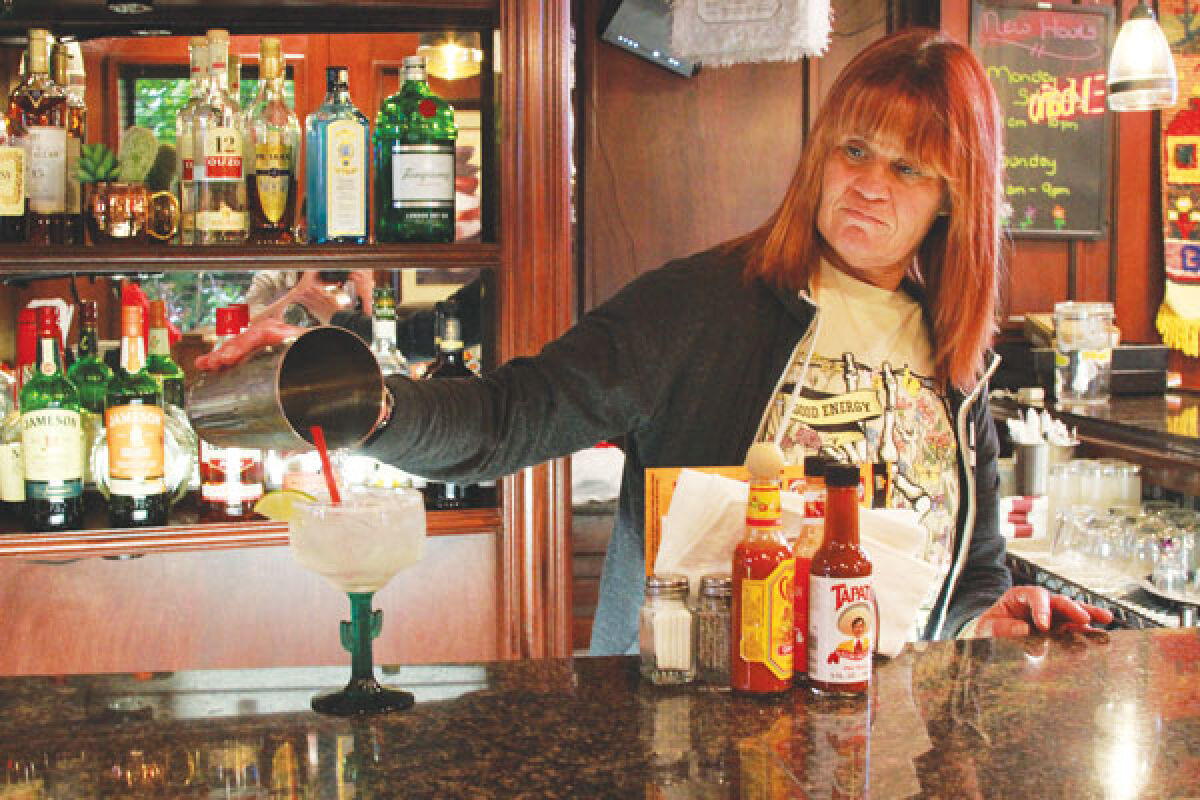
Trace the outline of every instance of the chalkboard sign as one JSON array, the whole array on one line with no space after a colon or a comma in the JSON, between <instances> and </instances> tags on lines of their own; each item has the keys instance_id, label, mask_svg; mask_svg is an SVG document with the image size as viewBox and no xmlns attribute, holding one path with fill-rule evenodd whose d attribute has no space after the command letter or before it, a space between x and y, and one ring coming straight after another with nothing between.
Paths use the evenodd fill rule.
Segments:
<instances>
[{"instance_id":1,"label":"chalkboard sign","mask_svg":"<svg viewBox=\"0 0 1200 800\"><path fill-rule=\"evenodd\" d=\"M970 45L984 65L1004 113L1006 226L1013 236L1096 238L1105 235L1109 163L1109 120L1106 108L1106 76L1113 8L1090 6L1017 5L976 2L972 5Z\"/></svg>"}]
</instances>

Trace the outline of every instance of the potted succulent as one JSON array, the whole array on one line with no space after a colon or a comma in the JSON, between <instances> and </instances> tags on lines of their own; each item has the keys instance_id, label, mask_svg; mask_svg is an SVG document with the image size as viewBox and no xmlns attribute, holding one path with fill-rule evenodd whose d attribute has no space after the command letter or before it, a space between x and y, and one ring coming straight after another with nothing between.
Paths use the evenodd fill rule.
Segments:
<instances>
[{"instance_id":1,"label":"potted succulent","mask_svg":"<svg viewBox=\"0 0 1200 800\"><path fill-rule=\"evenodd\" d=\"M75 174L82 186L85 218L92 243L141 242L148 236L158 240L167 240L173 236L179 225L179 204L169 189L175 175L175 149L169 144L160 145L152 131L134 125L122 135L119 152L115 153L104 143L83 144Z\"/></svg>"}]
</instances>

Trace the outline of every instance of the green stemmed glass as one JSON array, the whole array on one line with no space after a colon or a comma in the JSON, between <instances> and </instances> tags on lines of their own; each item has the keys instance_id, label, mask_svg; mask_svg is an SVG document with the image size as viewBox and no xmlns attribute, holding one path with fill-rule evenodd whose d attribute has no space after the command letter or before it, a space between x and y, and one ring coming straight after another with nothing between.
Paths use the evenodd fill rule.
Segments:
<instances>
[{"instance_id":1,"label":"green stemmed glass","mask_svg":"<svg viewBox=\"0 0 1200 800\"><path fill-rule=\"evenodd\" d=\"M352 676L345 688L313 697L311 704L314 711L344 716L404 710L414 705L413 695L406 691L380 686L373 672L372 641L382 630L383 611L371 609L373 594L385 585L398 571L416 563L422 556L426 531L425 515L421 493L410 489L357 489L344 492L341 504L316 502L296 504L289 523L290 544L300 565L321 575L350 597L352 619L339 624L342 647L352 654Z\"/></svg>"}]
</instances>

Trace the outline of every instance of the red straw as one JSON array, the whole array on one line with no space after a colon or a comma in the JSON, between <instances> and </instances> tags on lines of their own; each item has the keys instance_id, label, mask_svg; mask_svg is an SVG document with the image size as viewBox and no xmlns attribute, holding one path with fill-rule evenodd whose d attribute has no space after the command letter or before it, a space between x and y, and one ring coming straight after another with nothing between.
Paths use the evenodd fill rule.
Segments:
<instances>
[{"instance_id":1,"label":"red straw","mask_svg":"<svg viewBox=\"0 0 1200 800\"><path fill-rule=\"evenodd\" d=\"M319 453L321 459L325 481L329 490L332 504L340 506L341 498L335 479L323 430L320 425L313 425L310 429L314 443Z\"/></svg>"}]
</instances>

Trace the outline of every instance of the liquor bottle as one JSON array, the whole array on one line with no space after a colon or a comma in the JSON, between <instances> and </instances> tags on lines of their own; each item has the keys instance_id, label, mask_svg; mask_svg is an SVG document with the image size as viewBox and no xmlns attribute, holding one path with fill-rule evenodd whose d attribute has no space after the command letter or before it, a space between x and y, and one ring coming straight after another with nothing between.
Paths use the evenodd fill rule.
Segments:
<instances>
[{"instance_id":1,"label":"liquor bottle","mask_svg":"<svg viewBox=\"0 0 1200 800\"><path fill-rule=\"evenodd\" d=\"M384 101L377 116L375 132L376 240L382 242L453 242L455 233L455 146L457 131L452 107L432 92L427 82L425 59L419 55L404 58L404 81L399 92Z\"/></svg>"},{"instance_id":2,"label":"liquor bottle","mask_svg":"<svg viewBox=\"0 0 1200 800\"><path fill-rule=\"evenodd\" d=\"M189 38L189 51L191 86L191 96L176 115L176 137L179 181L180 221L180 243L184 245L195 244L194 121L196 112L208 93L209 60L207 38L199 36Z\"/></svg>"},{"instance_id":3,"label":"liquor bottle","mask_svg":"<svg viewBox=\"0 0 1200 800\"><path fill-rule=\"evenodd\" d=\"M794 557L782 533L779 473L783 465L782 453L773 445L759 442L750 448L746 462L750 476L745 535L735 548L732 560L733 600L732 619L731 688L741 693L770 694L787 691L792 687L794 634L793 601Z\"/></svg>"},{"instance_id":4,"label":"liquor bottle","mask_svg":"<svg viewBox=\"0 0 1200 800\"><path fill-rule=\"evenodd\" d=\"M154 300L149 302L149 315L147 373L159 384L162 391L164 403L181 409L184 405L184 372L171 356L170 343L165 304L162 300Z\"/></svg>"},{"instance_id":5,"label":"liquor bottle","mask_svg":"<svg viewBox=\"0 0 1200 800\"><path fill-rule=\"evenodd\" d=\"M871 585L872 565L859 543L859 517L858 494L860 471L856 465L830 464L825 469L826 498L824 541L812 558L810 569L808 670L810 688L820 694L863 694L869 685L877 616Z\"/></svg>"},{"instance_id":6,"label":"liquor bottle","mask_svg":"<svg viewBox=\"0 0 1200 800\"><path fill-rule=\"evenodd\" d=\"M21 309L18 314L16 353L16 375L18 392L24 384L33 375L37 343L36 309L26 307Z\"/></svg>"},{"instance_id":7,"label":"liquor bottle","mask_svg":"<svg viewBox=\"0 0 1200 800\"><path fill-rule=\"evenodd\" d=\"M11 93L9 114L26 153L26 195L29 201L26 222L28 240L36 244L56 244L62 241L66 209L66 172L68 109L65 92L50 79L48 60L48 31L41 29L30 29L26 78Z\"/></svg>"},{"instance_id":8,"label":"liquor bottle","mask_svg":"<svg viewBox=\"0 0 1200 800\"><path fill-rule=\"evenodd\" d=\"M0 501L16 513L22 509L25 498L24 477L24 466L21 448L21 433L19 403L19 390L32 374L32 366L35 358L37 338L35 309L22 308L18 314L16 357L13 385L12 408L6 417L0 421Z\"/></svg>"},{"instance_id":9,"label":"liquor bottle","mask_svg":"<svg viewBox=\"0 0 1200 800\"><path fill-rule=\"evenodd\" d=\"M373 292L372 319L372 339L371 350L379 364L382 373L385 377L397 374L407 376L409 372L408 364L402 353L396 348L396 324L395 299L393 289L386 287L376 287Z\"/></svg>"},{"instance_id":10,"label":"liquor bottle","mask_svg":"<svg viewBox=\"0 0 1200 800\"><path fill-rule=\"evenodd\" d=\"M366 243L368 231L368 178L369 126L367 118L351 101L348 86L348 71L346 67L335 66L326 68L327 93L321 106L306 117L306 210L309 243Z\"/></svg>"},{"instance_id":11,"label":"liquor bottle","mask_svg":"<svg viewBox=\"0 0 1200 800\"><path fill-rule=\"evenodd\" d=\"M29 531L55 531L81 528L83 504L83 438L79 392L67 376L63 364L57 310L52 307L39 307L37 311L38 349L34 374L20 390L21 440L25 482L24 520Z\"/></svg>"},{"instance_id":12,"label":"liquor bottle","mask_svg":"<svg viewBox=\"0 0 1200 800\"><path fill-rule=\"evenodd\" d=\"M65 169L65 212L60 243L73 245L84 244L84 219L82 213L82 186L76 174L76 168L86 136L87 111L81 93L71 88L69 72L70 58L67 43L55 42L51 54L53 81L63 90L67 105L67 127Z\"/></svg>"},{"instance_id":13,"label":"liquor bottle","mask_svg":"<svg viewBox=\"0 0 1200 800\"><path fill-rule=\"evenodd\" d=\"M0 114L0 242L23 242L27 239L26 222L27 207L26 190L26 153L8 114Z\"/></svg>"},{"instance_id":14,"label":"liquor bottle","mask_svg":"<svg viewBox=\"0 0 1200 800\"><path fill-rule=\"evenodd\" d=\"M236 100L229 91L229 36L227 31L215 29L208 32L208 48L210 60L208 93L194 114L193 151L194 160L193 183L196 197L195 218L195 244L237 244L246 241L249 226L244 167L244 118Z\"/></svg>"},{"instance_id":15,"label":"liquor bottle","mask_svg":"<svg viewBox=\"0 0 1200 800\"><path fill-rule=\"evenodd\" d=\"M804 475L803 497L804 505L804 521L795 539L791 544L795 561L794 601L793 605L794 619L794 681L798 686L806 681L807 673L809 586L808 576L812 557L823 541L825 505L825 467L834 461L826 456L812 455L805 458L803 463Z\"/></svg>"},{"instance_id":16,"label":"liquor bottle","mask_svg":"<svg viewBox=\"0 0 1200 800\"><path fill-rule=\"evenodd\" d=\"M109 384L105 400L105 423L108 447L109 524L115 527L159 526L166 524L169 505L165 476L165 421L160 388L146 370L145 344L142 335L143 312L140 306L126 304L122 309L120 364Z\"/></svg>"},{"instance_id":17,"label":"liquor bottle","mask_svg":"<svg viewBox=\"0 0 1200 800\"><path fill-rule=\"evenodd\" d=\"M82 423L84 438L84 470L85 488L94 482L90 467L90 454L94 443L103 429L104 405L108 384L112 378L112 371L99 356L99 342L97 330L97 304L93 301L83 301L81 307L80 337L75 361L68 370L68 376L79 391L82 410Z\"/></svg>"},{"instance_id":18,"label":"liquor bottle","mask_svg":"<svg viewBox=\"0 0 1200 800\"><path fill-rule=\"evenodd\" d=\"M438 322L439 328L437 335L439 354L424 374L424 379L475 378L475 374L466 365L463 359L463 345L460 322L454 304L449 300L440 305L442 309ZM468 507L475 504L475 486L467 484L447 483L429 480L424 489L427 508L438 510L450 510Z\"/></svg>"},{"instance_id":19,"label":"liquor bottle","mask_svg":"<svg viewBox=\"0 0 1200 800\"><path fill-rule=\"evenodd\" d=\"M285 244L294 242L293 228L297 199L297 171L301 152L299 123L296 116L287 106L284 91L285 72L280 39L265 36L260 41L260 93L247 113L247 131L253 158L251 162L253 172L248 179L248 191L251 219L251 242Z\"/></svg>"},{"instance_id":20,"label":"liquor bottle","mask_svg":"<svg viewBox=\"0 0 1200 800\"><path fill-rule=\"evenodd\" d=\"M205 522L234 521L252 518L254 506L264 493L264 471L262 451L257 449L230 447L217 447L201 439L199 446L200 461L199 468L201 485L199 511L200 519ZM248 326L248 309L242 304L218 308L216 321L217 348Z\"/></svg>"}]
</instances>

